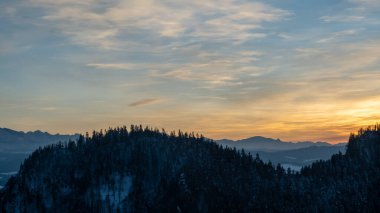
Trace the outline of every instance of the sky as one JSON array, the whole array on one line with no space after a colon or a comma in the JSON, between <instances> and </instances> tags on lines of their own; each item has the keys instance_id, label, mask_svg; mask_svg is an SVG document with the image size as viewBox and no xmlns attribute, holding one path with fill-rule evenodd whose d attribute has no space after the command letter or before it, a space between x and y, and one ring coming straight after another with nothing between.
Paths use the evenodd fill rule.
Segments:
<instances>
[{"instance_id":1,"label":"sky","mask_svg":"<svg viewBox=\"0 0 380 213\"><path fill-rule=\"evenodd\" d=\"M306 140L336 142L345 142L350 134L361 127L374 124L380 121L380 2L376 0L277 0L255 1L229 0L156 1L152 0L1 0L0 5L0 126L26 131L39 129L53 133L78 133L121 125L140 124L171 130L195 131L213 139L229 138L238 139L259 135L290 141L301 141Z\"/></svg>"}]
</instances>

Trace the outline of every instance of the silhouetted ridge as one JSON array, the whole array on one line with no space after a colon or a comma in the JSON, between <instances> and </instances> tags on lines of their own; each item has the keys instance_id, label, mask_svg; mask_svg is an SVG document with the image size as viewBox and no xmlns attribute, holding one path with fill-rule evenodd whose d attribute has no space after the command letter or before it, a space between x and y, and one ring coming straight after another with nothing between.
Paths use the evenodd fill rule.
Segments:
<instances>
[{"instance_id":1,"label":"silhouetted ridge","mask_svg":"<svg viewBox=\"0 0 380 213\"><path fill-rule=\"evenodd\" d=\"M256 136L252 137L240 140L239 141L243 142L247 141L248 142L262 142L273 143L281 141L278 138L277 140L270 138L268 138L260 136Z\"/></svg>"},{"instance_id":2,"label":"silhouetted ridge","mask_svg":"<svg viewBox=\"0 0 380 213\"><path fill-rule=\"evenodd\" d=\"M302 169L301 173L295 173L290 170L285 171L280 165L274 166L270 163L263 163L258 156L253 157L245 152L230 148L224 148L199 134L180 132L167 132L140 126L123 127L96 132L91 135L80 136L78 140L37 149L21 166L18 175L10 179L1 193L0 204L3 212L126 212L275 212L370 212L380 208L380 181L379 146L380 136L379 125L351 135L347 148L347 154L337 154L327 161L320 161Z\"/></svg>"},{"instance_id":3,"label":"silhouetted ridge","mask_svg":"<svg viewBox=\"0 0 380 213\"><path fill-rule=\"evenodd\" d=\"M242 149L243 148L248 151L254 153L258 151L281 151L298 149L313 146L327 146L332 147L333 145L326 142L313 142L309 141L291 142L286 142L279 139L268 138L260 136L251 137L239 140L233 141L235 140L224 139L220 140L216 140L217 143L224 146L235 147L238 149Z\"/></svg>"}]
</instances>

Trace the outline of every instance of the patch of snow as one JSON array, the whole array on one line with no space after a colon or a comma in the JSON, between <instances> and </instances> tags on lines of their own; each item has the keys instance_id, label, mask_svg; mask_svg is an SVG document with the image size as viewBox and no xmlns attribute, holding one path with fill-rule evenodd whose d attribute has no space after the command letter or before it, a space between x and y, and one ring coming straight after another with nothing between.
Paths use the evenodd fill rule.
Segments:
<instances>
[{"instance_id":1,"label":"patch of snow","mask_svg":"<svg viewBox=\"0 0 380 213\"><path fill-rule=\"evenodd\" d=\"M289 156L285 156L285 158L295 160L297 159L294 157Z\"/></svg>"},{"instance_id":2,"label":"patch of snow","mask_svg":"<svg viewBox=\"0 0 380 213\"><path fill-rule=\"evenodd\" d=\"M282 164L283 167L285 167L283 168L287 170L289 168L294 171L300 171L302 167L300 166L295 165L291 164Z\"/></svg>"},{"instance_id":3,"label":"patch of snow","mask_svg":"<svg viewBox=\"0 0 380 213\"><path fill-rule=\"evenodd\" d=\"M61 188L61 192L66 195L70 193L72 191L70 187L68 186L63 187Z\"/></svg>"},{"instance_id":4,"label":"patch of snow","mask_svg":"<svg viewBox=\"0 0 380 213\"><path fill-rule=\"evenodd\" d=\"M116 183L114 187L112 187L108 184L102 184L99 189L100 195L101 200L107 202L108 199L110 203L110 204L115 207L121 205L123 200L128 196L131 190L132 186L132 177L130 176L125 177L121 178L117 175L115 178L115 183Z\"/></svg>"},{"instance_id":5,"label":"patch of snow","mask_svg":"<svg viewBox=\"0 0 380 213\"><path fill-rule=\"evenodd\" d=\"M0 173L0 175L8 175L6 176L14 175L18 173L18 171L14 171L10 172Z\"/></svg>"},{"instance_id":6,"label":"patch of snow","mask_svg":"<svg viewBox=\"0 0 380 213\"><path fill-rule=\"evenodd\" d=\"M321 159L316 158L314 159L307 159L302 162L311 162L316 161Z\"/></svg>"}]
</instances>

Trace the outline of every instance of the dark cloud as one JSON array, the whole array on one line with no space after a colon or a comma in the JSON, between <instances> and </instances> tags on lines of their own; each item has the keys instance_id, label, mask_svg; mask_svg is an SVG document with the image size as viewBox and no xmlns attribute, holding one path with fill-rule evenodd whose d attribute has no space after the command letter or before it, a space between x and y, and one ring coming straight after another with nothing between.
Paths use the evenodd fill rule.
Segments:
<instances>
[{"instance_id":1,"label":"dark cloud","mask_svg":"<svg viewBox=\"0 0 380 213\"><path fill-rule=\"evenodd\" d=\"M149 98L151 99L143 99L129 104L130 107L135 107L142 106L155 103L159 102L159 99L153 98Z\"/></svg>"}]
</instances>

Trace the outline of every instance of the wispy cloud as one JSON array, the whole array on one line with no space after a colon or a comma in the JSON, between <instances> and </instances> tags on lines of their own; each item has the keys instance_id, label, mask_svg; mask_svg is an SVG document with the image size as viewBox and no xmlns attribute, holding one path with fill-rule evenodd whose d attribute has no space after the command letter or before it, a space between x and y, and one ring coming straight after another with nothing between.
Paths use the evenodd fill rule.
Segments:
<instances>
[{"instance_id":1,"label":"wispy cloud","mask_svg":"<svg viewBox=\"0 0 380 213\"><path fill-rule=\"evenodd\" d=\"M243 56L261 56L265 53L262 52L249 50L250 51L242 51L239 53Z\"/></svg>"},{"instance_id":2,"label":"wispy cloud","mask_svg":"<svg viewBox=\"0 0 380 213\"><path fill-rule=\"evenodd\" d=\"M132 107L138 107L147 105L157 103L161 101L161 99L154 98L150 98L148 99L144 99L134 102L130 103L129 106Z\"/></svg>"},{"instance_id":3,"label":"wispy cloud","mask_svg":"<svg viewBox=\"0 0 380 213\"><path fill-rule=\"evenodd\" d=\"M325 22L356 22L365 20L366 18L365 16L353 15L335 15L333 16L324 16L320 17L320 21L321 20Z\"/></svg>"},{"instance_id":4,"label":"wispy cloud","mask_svg":"<svg viewBox=\"0 0 380 213\"><path fill-rule=\"evenodd\" d=\"M55 111L59 108L55 107L43 107L41 108L40 109L40 110L45 111Z\"/></svg>"},{"instance_id":5,"label":"wispy cloud","mask_svg":"<svg viewBox=\"0 0 380 213\"><path fill-rule=\"evenodd\" d=\"M318 43L324 43L334 41L340 38L344 38L344 37L356 35L360 30L361 29L349 29L347 30L331 33L329 36L316 41Z\"/></svg>"},{"instance_id":6,"label":"wispy cloud","mask_svg":"<svg viewBox=\"0 0 380 213\"><path fill-rule=\"evenodd\" d=\"M378 17L376 17L375 12L376 11L378 12L380 8L380 3L376 0L348 0L343 2L343 5L348 4L350 7L345 7L338 11L338 10L334 11L334 14L330 14L322 16L318 19L326 23L332 24L335 22L345 23L347 25L354 25L363 27L365 25L378 25L379 23Z\"/></svg>"},{"instance_id":7,"label":"wispy cloud","mask_svg":"<svg viewBox=\"0 0 380 213\"><path fill-rule=\"evenodd\" d=\"M90 1L82 1L79 3L76 1L66 0L57 2L52 0L30 0L37 7L44 7L46 15L42 18L46 21L53 23L55 27L68 36L69 36L74 44L89 45L93 47L99 47L107 49L124 48L124 41L122 37L134 34L139 35L139 40L143 39L147 42L152 42L150 35L155 35L163 37L174 38L185 36L199 39L228 40L243 41L258 38L264 38L267 34L260 31L262 22L270 22L279 21L290 16L292 13L260 2L232 1L228 0L218 1L167 2L151 0L135 1L114 1L103 4L104 8L95 8L90 6L94 3ZM132 40L134 36L129 36Z\"/></svg>"},{"instance_id":8,"label":"wispy cloud","mask_svg":"<svg viewBox=\"0 0 380 213\"><path fill-rule=\"evenodd\" d=\"M166 78L179 80L184 81L195 81L202 82L206 84L203 88L211 88L220 87L242 85L240 78L245 77L245 78L254 76L258 76L262 74L267 73L268 71L259 67L251 65L251 62L257 60L251 56L248 56L237 55L236 57L226 58L224 59L211 61L203 63L197 63L187 64L179 66L175 66L171 70L167 70L163 69L150 72L150 76L158 78ZM249 51L249 55L256 55L260 53L254 52L250 52ZM248 54L246 52L242 54Z\"/></svg>"},{"instance_id":9,"label":"wispy cloud","mask_svg":"<svg viewBox=\"0 0 380 213\"><path fill-rule=\"evenodd\" d=\"M368 7L368 9L372 9L371 8L373 9L377 7L377 8L380 7L379 2L376 0L349 0L350 2L364 6Z\"/></svg>"},{"instance_id":10,"label":"wispy cloud","mask_svg":"<svg viewBox=\"0 0 380 213\"><path fill-rule=\"evenodd\" d=\"M136 64L118 63L91 63L86 65L89 67L91 67L99 69L111 69L124 70L133 69L137 67Z\"/></svg>"}]
</instances>

